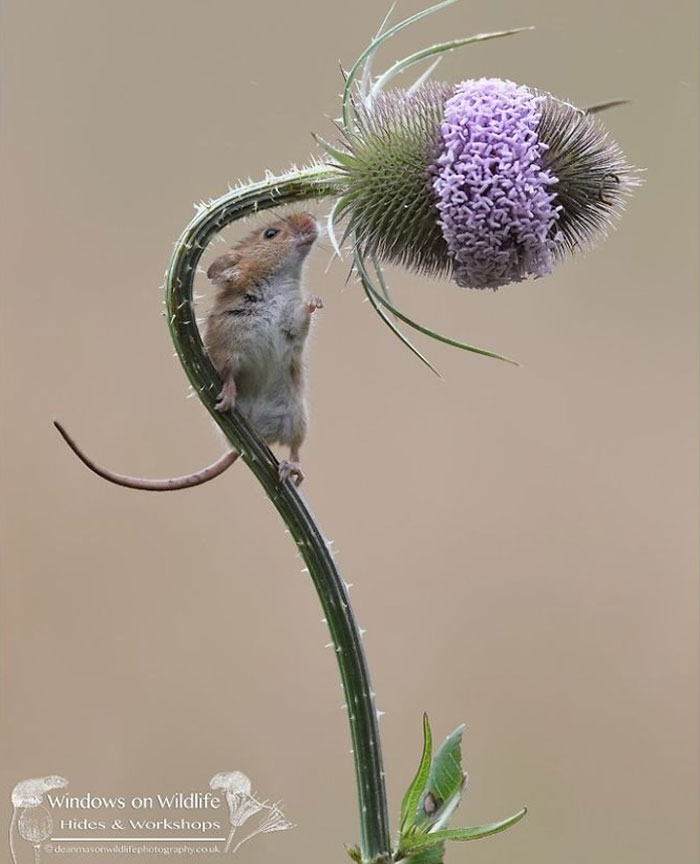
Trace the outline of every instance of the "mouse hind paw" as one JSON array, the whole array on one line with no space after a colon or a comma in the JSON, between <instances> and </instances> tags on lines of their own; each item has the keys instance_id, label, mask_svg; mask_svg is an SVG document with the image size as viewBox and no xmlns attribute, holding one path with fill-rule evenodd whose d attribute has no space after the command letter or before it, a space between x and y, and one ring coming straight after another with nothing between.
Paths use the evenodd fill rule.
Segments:
<instances>
[{"instance_id":1,"label":"mouse hind paw","mask_svg":"<svg viewBox=\"0 0 700 864\"><path fill-rule=\"evenodd\" d=\"M234 407L237 393L235 383L232 378L231 380L226 381L217 397L215 405L215 409L220 412L228 412Z\"/></svg>"},{"instance_id":2,"label":"mouse hind paw","mask_svg":"<svg viewBox=\"0 0 700 864\"><path fill-rule=\"evenodd\" d=\"M298 486L302 483L304 476L301 468L301 464L298 461L284 460L280 462L278 472L280 480L283 481L291 478L295 485Z\"/></svg>"}]
</instances>

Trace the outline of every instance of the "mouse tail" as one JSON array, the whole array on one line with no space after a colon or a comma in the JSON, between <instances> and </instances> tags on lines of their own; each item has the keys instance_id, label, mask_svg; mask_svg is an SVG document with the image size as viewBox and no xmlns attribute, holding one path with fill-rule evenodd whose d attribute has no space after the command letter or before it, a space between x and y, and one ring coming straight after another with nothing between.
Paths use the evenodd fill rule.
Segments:
<instances>
[{"instance_id":1,"label":"mouse tail","mask_svg":"<svg viewBox=\"0 0 700 864\"><path fill-rule=\"evenodd\" d=\"M109 482L125 487L148 491L170 491L188 488L204 484L220 475L234 463L239 455L236 451L230 451L209 466L190 474L172 478L156 479L134 477L114 472L101 466L85 454L60 422L54 420L54 425L69 447L82 462L93 472Z\"/></svg>"}]
</instances>

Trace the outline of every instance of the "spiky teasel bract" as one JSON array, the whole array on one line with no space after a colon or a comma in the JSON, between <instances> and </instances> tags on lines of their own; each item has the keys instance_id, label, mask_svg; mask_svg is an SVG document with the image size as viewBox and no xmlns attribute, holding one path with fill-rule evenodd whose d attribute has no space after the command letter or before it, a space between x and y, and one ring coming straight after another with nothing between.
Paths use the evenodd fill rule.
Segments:
<instances>
[{"instance_id":1,"label":"spiky teasel bract","mask_svg":"<svg viewBox=\"0 0 700 864\"><path fill-rule=\"evenodd\" d=\"M441 83L426 83L414 91L394 90L379 93L370 105L361 104L357 107L355 128L345 131L344 139L348 154L341 164L347 173L347 191L339 200L335 218L348 217L346 234L352 235L365 254L411 268L428 277L445 272L447 249L435 212L429 169L439 150L436 132L442 119L445 101L450 97L454 87Z\"/></svg>"},{"instance_id":2,"label":"spiky teasel bract","mask_svg":"<svg viewBox=\"0 0 700 864\"><path fill-rule=\"evenodd\" d=\"M560 254L571 252L582 246L589 246L596 242L622 213L624 204L633 189L639 182L639 172L628 164L619 146L611 139L594 111L584 111L549 94L540 94L545 96L537 136L547 145L542 157L542 165L558 181L554 188L557 205L561 207L557 225L562 237L557 249Z\"/></svg>"}]
</instances>

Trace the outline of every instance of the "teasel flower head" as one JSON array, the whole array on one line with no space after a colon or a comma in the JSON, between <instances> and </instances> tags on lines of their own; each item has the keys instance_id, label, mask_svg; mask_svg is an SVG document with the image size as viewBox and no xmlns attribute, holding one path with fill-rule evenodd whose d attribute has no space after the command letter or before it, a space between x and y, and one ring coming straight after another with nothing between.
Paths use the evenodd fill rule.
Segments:
<instances>
[{"instance_id":1,"label":"teasel flower head","mask_svg":"<svg viewBox=\"0 0 700 864\"><path fill-rule=\"evenodd\" d=\"M596 113L618 101L585 110L540 90L495 78L467 80L455 85L427 80L444 53L471 43L518 33L523 29L476 35L424 49L399 61L374 79L371 68L376 50L396 32L454 1L446 0L391 27L381 30L346 75L339 143L330 144L318 138L342 178L338 199L329 216L329 235L340 253L335 227L344 220L343 241L350 239L354 267L370 300L386 321L387 313L412 327L417 325L397 311L389 298L382 271L383 262L402 265L423 275L448 277L464 288L494 288L548 274L565 255L594 244L618 217L639 176L601 125ZM430 68L408 89L387 88L395 77L420 61L437 57ZM415 328L461 348L501 357L443 337L419 325Z\"/></svg>"},{"instance_id":2,"label":"teasel flower head","mask_svg":"<svg viewBox=\"0 0 700 864\"><path fill-rule=\"evenodd\" d=\"M474 353L506 360L504 356L440 334L404 314L394 305L383 271L384 263L398 264L426 276L448 277L461 287L492 288L547 274L569 253L596 242L619 215L639 177L600 123L597 114L621 100L582 109L540 90L495 78L475 78L457 84L432 82L430 77L444 54L468 45L520 33L529 27L470 36L424 48L393 63L387 70L375 76L372 67L378 50L403 29L458 0L444 0L389 27L393 6L376 35L344 75L339 135L332 143L315 136L325 153L309 165L276 175L267 171L264 180L243 182L221 197L197 204L197 214L183 235L189 248L175 251L178 264L196 267L198 249L231 222L261 210L323 197L335 199L327 218L328 236L339 258L348 247L354 271L373 309L405 346L436 371L400 329L402 324L436 340ZM430 65L410 87L395 88L394 80L424 60Z\"/></svg>"},{"instance_id":3,"label":"teasel flower head","mask_svg":"<svg viewBox=\"0 0 700 864\"><path fill-rule=\"evenodd\" d=\"M332 152L347 178L347 190L340 199L333 218L348 217L347 231L365 257L405 265L423 274L448 276L464 287L493 288L549 273L557 261L577 248L595 243L619 213L636 177L617 145L611 141L595 115L548 94L505 80L480 78L455 85L425 82L408 90L359 89L351 101L351 115L343 129L342 147Z\"/></svg>"}]
</instances>

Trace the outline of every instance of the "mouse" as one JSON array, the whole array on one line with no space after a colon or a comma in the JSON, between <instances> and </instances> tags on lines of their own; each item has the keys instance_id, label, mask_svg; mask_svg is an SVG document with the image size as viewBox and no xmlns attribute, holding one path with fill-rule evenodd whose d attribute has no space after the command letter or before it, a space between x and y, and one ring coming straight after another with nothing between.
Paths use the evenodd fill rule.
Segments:
<instances>
[{"instance_id":1,"label":"mouse","mask_svg":"<svg viewBox=\"0 0 700 864\"><path fill-rule=\"evenodd\" d=\"M300 450L307 433L305 353L312 317L324 304L319 296L307 297L303 289L303 268L309 252L319 235L318 223L310 212L296 212L270 221L254 229L210 264L206 274L216 290L213 302L206 316L202 335L205 348L222 381L215 405L217 411L228 412L235 406L255 428L268 444L280 444L289 448L289 459L279 462L280 480L290 479L298 486L304 478L300 458ZM99 476L118 485L150 491L169 491L200 485L218 476L235 462L239 454L232 450L204 469L180 477L152 479L119 474L103 467L87 456L58 420L53 423L76 455Z\"/></svg>"}]
</instances>

